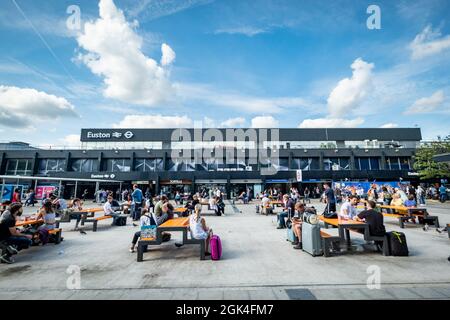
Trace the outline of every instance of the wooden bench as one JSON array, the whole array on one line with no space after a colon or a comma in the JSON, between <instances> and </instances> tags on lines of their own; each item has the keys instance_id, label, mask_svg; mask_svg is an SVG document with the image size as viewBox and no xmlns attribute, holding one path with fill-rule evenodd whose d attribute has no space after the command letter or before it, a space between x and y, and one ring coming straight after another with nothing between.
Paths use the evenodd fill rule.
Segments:
<instances>
[{"instance_id":1,"label":"wooden bench","mask_svg":"<svg viewBox=\"0 0 450 320\"><path fill-rule=\"evenodd\" d=\"M93 224L93 232L96 232L97 230L99 220L100 221L113 218L113 216L105 215L102 216L94 217L91 219L92 218L86 219L88 218L83 218L81 221L81 225L83 225L87 222L92 222Z\"/></svg>"},{"instance_id":2,"label":"wooden bench","mask_svg":"<svg viewBox=\"0 0 450 320\"><path fill-rule=\"evenodd\" d=\"M322 241L322 245L324 256L327 257L331 256L330 251L330 250L333 246L333 244L342 242L341 241L341 238L338 236L333 236L326 232L322 230L321 229L320 233Z\"/></svg>"},{"instance_id":3,"label":"wooden bench","mask_svg":"<svg viewBox=\"0 0 450 320\"><path fill-rule=\"evenodd\" d=\"M178 231L183 232L183 238L182 245L187 244L200 244L200 260L205 260L205 240L199 239L188 238L189 228L189 217L183 217L169 220L157 227L156 232L156 238L141 238L138 243L137 250L137 261L142 263L144 250L149 245L159 245L163 242L162 239L162 233L166 231Z\"/></svg>"},{"instance_id":4,"label":"wooden bench","mask_svg":"<svg viewBox=\"0 0 450 320\"><path fill-rule=\"evenodd\" d=\"M49 230L49 235L53 236L54 241L55 245L60 243L62 239L62 229L58 228L54 228L56 229Z\"/></svg>"},{"instance_id":5,"label":"wooden bench","mask_svg":"<svg viewBox=\"0 0 450 320\"><path fill-rule=\"evenodd\" d=\"M411 217L407 215L396 214L392 213L383 213L383 216L386 217L394 218L398 219L399 224L400 228L404 228L404 225L407 220L411 219Z\"/></svg>"}]
</instances>

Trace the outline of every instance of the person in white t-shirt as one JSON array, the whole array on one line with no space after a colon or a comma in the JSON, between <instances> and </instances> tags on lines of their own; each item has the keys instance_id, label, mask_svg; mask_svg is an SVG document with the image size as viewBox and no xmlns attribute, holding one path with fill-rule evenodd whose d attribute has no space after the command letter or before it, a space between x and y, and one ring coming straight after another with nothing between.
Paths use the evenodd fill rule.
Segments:
<instances>
[{"instance_id":1,"label":"person in white t-shirt","mask_svg":"<svg viewBox=\"0 0 450 320\"><path fill-rule=\"evenodd\" d=\"M347 201L342 204L340 210L339 215L341 218L348 219L352 219L357 215L356 206L358 201L358 197L351 195L350 195L347 200Z\"/></svg>"}]
</instances>

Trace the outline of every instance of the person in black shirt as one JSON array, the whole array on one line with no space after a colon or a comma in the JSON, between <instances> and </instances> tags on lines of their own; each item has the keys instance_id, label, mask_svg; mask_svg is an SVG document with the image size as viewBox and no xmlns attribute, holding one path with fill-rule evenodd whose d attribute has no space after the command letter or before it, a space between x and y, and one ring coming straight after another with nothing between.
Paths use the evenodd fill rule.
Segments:
<instances>
[{"instance_id":1,"label":"person in black shirt","mask_svg":"<svg viewBox=\"0 0 450 320\"><path fill-rule=\"evenodd\" d=\"M334 191L330 187L328 184L324 184L324 194L326 202L326 206L325 209L324 214L332 212L336 212L336 201Z\"/></svg>"},{"instance_id":2,"label":"person in black shirt","mask_svg":"<svg viewBox=\"0 0 450 320\"><path fill-rule=\"evenodd\" d=\"M17 253L23 249L27 249L32 243L32 236L23 234L19 232L16 228L16 222L17 218L21 216L23 212L22 204L18 203L13 203L2 215L0 221L0 241L5 243L6 245L1 254L0 259L3 263L13 263L12 255Z\"/></svg>"},{"instance_id":3,"label":"person in black shirt","mask_svg":"<svg viewBox=\"0 0 450 320\"><path fill-rule=\"evenodd\" d=\"M367 203L367 209L359 213L354 219L358 221L364 221L368 224L369 228L369 232L371 236L383 236L387 233L384 224L384 219L382 214L374 209L376 207L376 203L370 199ZM375 241L376 245L380 248L382 248L383 241ZM360 232L364 232L362 229Z\"/></svg>"}]
</instances>

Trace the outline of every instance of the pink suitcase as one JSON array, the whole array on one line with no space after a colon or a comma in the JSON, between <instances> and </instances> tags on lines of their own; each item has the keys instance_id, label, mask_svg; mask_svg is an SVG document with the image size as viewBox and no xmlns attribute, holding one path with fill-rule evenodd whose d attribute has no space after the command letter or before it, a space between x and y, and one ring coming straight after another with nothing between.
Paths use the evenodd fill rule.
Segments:
<instances>
[{"instance_id":1,"label":"pink suitcase","mask_svg":"<svg viewBox=\"0 0 450 320\"><path fill-rule=\"evenodd\" d=\"M213 260L220 260L222 253L222 247L220 237L216 235L213 235L211 238L210 242L211 258Z\"/></svg>"}]
</instances>

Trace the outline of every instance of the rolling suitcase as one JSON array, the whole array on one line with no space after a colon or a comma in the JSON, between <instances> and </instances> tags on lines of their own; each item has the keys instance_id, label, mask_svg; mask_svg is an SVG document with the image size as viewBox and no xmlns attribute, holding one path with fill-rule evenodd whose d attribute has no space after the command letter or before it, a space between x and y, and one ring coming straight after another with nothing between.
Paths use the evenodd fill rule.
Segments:
<instances>
[{"instance_id":1,"label":"rolling suitcase","mask_svg":"<svg viewBox=\"0 0 450 320\"><path fill-rule=\"evenodd\" d=\"M287 228L287 241L290 241L292 243L296 241L296 237L293 231L292 226L291 228Z\"/></svg>"},{"instance_id":2,"label":"rolling suitcase","mask_svg":"<svg viewBox=\"0 0 450 320\"><path fill-rule=\"evenodd\" d=\"M323 254L322 246L322 242L320 234L320 225L316 224L302 223L302 245L303 251L307 252L313 256L318 256Z\"/></svg>"},{"instance_id":3,"label":"rolling suitcase","mask_svg":"<svg viewBox=\"0 0 450 320\"><path fill-rule=\"evenodd\" d=\"M211 259L214 260L220 260L220 259L222 255L222 247L220 237L217 235L213 235L210 240Z\"/></svg>"}]
</instances>

